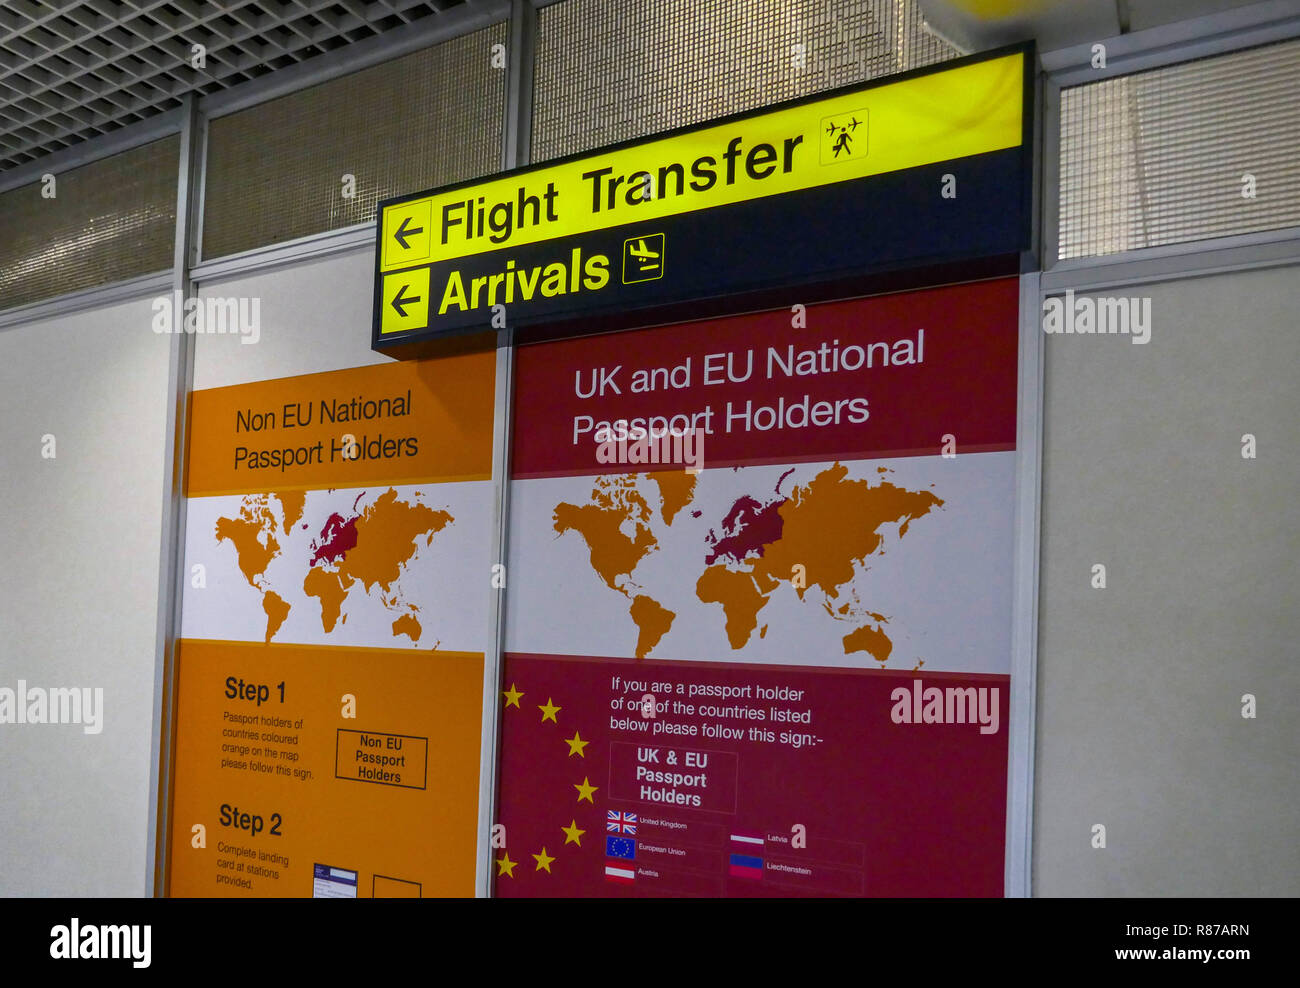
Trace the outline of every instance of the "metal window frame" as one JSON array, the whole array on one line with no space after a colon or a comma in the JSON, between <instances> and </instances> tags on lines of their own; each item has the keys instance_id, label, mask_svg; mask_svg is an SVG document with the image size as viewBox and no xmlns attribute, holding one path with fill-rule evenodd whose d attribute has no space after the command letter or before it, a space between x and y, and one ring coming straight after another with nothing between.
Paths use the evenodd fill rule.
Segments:
<instances>
[{"instance_id":1,"label":"metal window frame","mask_svg":"<svg viewBox=\"0 0 1300 988\"><path fill-rule=\"evenodd\" d=\"M492 473L493 526L489 559L501 569L493 571L506 577L495 591L489 613L490 652L485 656L485 680L481 727L478 847L476 857L476 896L493 898L493 833L499 810L498 753L501 749L502 729L501 689L503 685L508 583L507 559L510 501L510 458L514 405L514 378L516 354L513 325L497 331L494 402ZM529 164L531 157L532 108L537 31L537 17L534 0L512 0L507 42L506 104L503 122L502 171Z\"/></svg>"},{"instance_id":2,"label":"metal window frame","mask_svg":"<svg viewBox=\"0 0 1300 988\"><path fill-rule=\"evenodd\" d=\"M1019 287L1015 469L1012 538L1012 591L1010 675L1008 693L1008 729L1006 818L1004 845L1004 897L1025 898L1032 896L1033 831L1035 786L1037 663L1043 420L1043 342L1040 328L1040 268L1044 244L1042 198L1045 177L1039 153L1044 131L1044 84L1040 63L1035 72L1032 113L1031 240L1029 249L1022 254Z\"/></svg>"},{"instance_id":3,"label":"metal window frame","mask_svg":"<svg viewBox=\"0 0 1300 988\"><path fill-rule=\"evenodd\" d=\"M102 135L0 173L0 194L39 181L45 173L59 174L136 148L160 139L180 133L185 119L184 107L159 114L106 135Z\"/></svg>"},{"instance_id":4,"label":"metal window frame","mask_svg":"<svg viewBox=\"0 0 1300 988\"><path fill-rule=\"evenodd\" d=\"M374 221L213 258L203 255L204 212L206 203L208 150L211 121L420 51L511 19L512 0L464 0L463 4L444 13L356 43L277 72L203 97L199 102L202 137L199 178L196 247L196 280L213 277L218 269L224 277L312 257L321 257L374 245ZM220 267L208 268L214 261L221 261Z\"/></svg>"},{"instance_id":5,"label":"metal window frame","mask_svg":"<svg viewBox=\"0 0 1300 988\"><path fill-rule=\"evenodd\" d=\"M351 44L279 70L267 76L247 81L202 97L199 102L199 113L207 120L216 119L398 58L509 19L512 0L464 0L461 4L441 13Z\"/></svg>"},{"instance_id":6,"label":"metal window frame","mask_svg":"<svg viewBox=\"0 0 1300 988\"><path fill-rule=\"evenodd\" d=\"M1008 729L1006 819L1004 850L1004 896L1019 898L1032 895L1033 812L1035 791L1034 758L1036 746L1036 721L1042 441L1043 435L1043 342L1040 330L1039 273L1030 271L1019 277L1019 339L1017 369L1017 413L1012 562L1011 657L1008 709Z\"/></svg>"},{"instance_id":7,"label":"metal window frame","mask_svg":"<svg viewBox=\"0 0 1300 988\"><path fill-rule=\"evenodd\" d=\"M184 560L186 507L184 487L188 406L193 379L195 341L189 333L177 332L169 336L167 397L162 500L162 529L160 543L153 713L149 791L149 840L146 851L145 895L162 896L168 871L171 782L173 772L172 725L175 713L175 651L181 619L185 579ZM178 172L176 224L170 287L173 297L191 298L195 289L191 271L194 250L193 235L197 206L195 195L200 149L197 101L192 94L185 101Z\"/></svg>"},{"instance_id":8,"label":"metal window frame","mask_svg":"<svg viewBox=\"0 0 1300 988\"><path fill-rule=\"evenodd\" d=\"M25 304L0 311L0 330L33 321L70 314L92 308L107 306L167 291L171 286L172 272L169 268L156 272Z\"/></svg>"},{"instance_id":9,"label":"metal window frame","mask_svg":"<svg viewBox=\"0 0 1300 988\"><path fill-rule=\"evenodd\" d=\"M1107 284L1123 284L1126 277L1148 277L1162 270L1171 275L1194 273L1204 266L1192 255L1216 253L1219 258L1209 264L1250 265L1268 262L1280 242L1294 241L1300 228L1213 238L1081 258L1059 259L1060 215L1061 90L1199 59L1228 54L1265 44L1300 39L1300 0L1269 0L1253 5L1097 41L1106 47L1106 69L1092 69L1092 43L1042 53L1044 128L1041 146L1044 175L1041 209L1043 219L1042 264L1044 291L1056 291L1087 282L1096 268L1109 271ZM1130 272L1121 272L1121 265L1139 265Z\"/></svg>"},{"instance_id":10,"label":"metal window frame","mask_svg":"<svg viewBox=\"0 0 1300 988\"><path fill-rule=\"evenodd\" d=\"M1052 81L1063 88L1101 80L1293 38L1300 27L1300 3L1295 0L1267 0L1252 5L1157 26L1139 31L1045 52L1041 56L1042 67ZM1092 69L1092 46L1096 43L1105 44L1107 65L1104 69Z\"/></svg>"},{"instance_id":11,"label":"metal window frame","mask_svg":"<svg viewBox=\"0 0 1300 988\"><path fill-rule=\"evenodd\" d=\"M186 121L185 108L181 107L22 165L0 173L0 195L40 181L45 174L58 175L144 146L171 136L183 135ZM157 271L42 299L0 310L0 330L29 321L65 315L165 291L171 285L172 269L161 268Z\"/></svg>"}]
</instances>

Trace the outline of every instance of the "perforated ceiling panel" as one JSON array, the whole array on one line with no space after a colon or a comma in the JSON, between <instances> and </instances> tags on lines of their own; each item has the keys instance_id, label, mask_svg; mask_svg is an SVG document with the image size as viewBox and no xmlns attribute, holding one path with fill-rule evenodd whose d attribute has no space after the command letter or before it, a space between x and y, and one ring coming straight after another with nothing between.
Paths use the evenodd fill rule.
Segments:
<instances>
[{"instance_id":1,"label":"perforated ceiling panel","mask_svg":"<svg viewBox=\"0 0 1300 988\"><path fill-rule=\"evenodd\" d=\"M500 23L412 54L213 121L210 126L202 251L205 260L372 220L380 199L482 175L500 167L506 69L493 64L492 47L506 41L507 25ZM354 191L343 182L346 175L354 176Z\"/></svg>"},{"instance_id":2,"label":"perforated ceiling panel","mask_svg":"<svg viewBox=\"0 0 1300 988\"><path fill-rule=\"evenodd\" d=\"M606 0L566 0L539 11L539 37L535 73L533 160L540 161L946 60L960 53L924 29L915 0L731 0L724 2L661 0L655 2L611 3Z\"/></svg>"},{"instance_id":3,"label":"perforated ceiling panel","mask_svg":"<svg viewBox=\"0 0 1300 988\"><path fill-rule=\"evenodd\" d=\"M175 107L187 92L207 94L262 75L344 45L392 30L460 5L464 0L232 0L218 3L199 0L62 0L57 2L6 0L0 6L0 170ZM202 46L202 64L195 64L196 45Z\"/></svg>"},{"instance_id":4,"label":"perforated ceiling panel","mask_svg":"<svg viewBox=\"0 0 1300 988\"><path fill-rule=\"evenodd\" d=\"M1078 258L1300 225L1300 41L1291 41L1070 88L1062 91L1060 135L1059 258Z\"/></svg>"},{"instance_id":5,"label":"perforated ceiling panel","mask_svg":"<svg viewBox=\"0 0 1300 988\"><path fill-rule=\"evenodd\" d=\"M0 310L167 269L172 265L180 141L175 135L60 174L52 187L41 181L0 195Z\"/></svg>"}]
</instances>

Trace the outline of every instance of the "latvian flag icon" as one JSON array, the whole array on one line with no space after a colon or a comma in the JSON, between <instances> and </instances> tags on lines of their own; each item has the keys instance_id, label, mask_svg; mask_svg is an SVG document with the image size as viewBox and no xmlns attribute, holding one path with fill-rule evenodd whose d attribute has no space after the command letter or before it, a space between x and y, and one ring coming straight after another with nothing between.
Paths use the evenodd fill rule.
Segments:
<instances>
[{"instance_id":1,"label":"latvian flag icon","mask_svg":"<svg viewBox=\"0 0 1300 988\"><path fill-rule=\"evenodd\" d=\"M745 831L735 831L730 836L730 852L729 872L730 876L756 880L761 879L763 872L763 855L765 844L764 836L758 833Z\"/></svg>"}]
</instances>

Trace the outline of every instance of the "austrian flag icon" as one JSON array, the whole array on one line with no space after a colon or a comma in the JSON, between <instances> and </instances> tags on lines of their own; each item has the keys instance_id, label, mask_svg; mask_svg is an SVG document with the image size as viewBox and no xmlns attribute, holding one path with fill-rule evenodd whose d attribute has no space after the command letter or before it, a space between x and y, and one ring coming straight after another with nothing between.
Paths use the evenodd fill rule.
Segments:
<instances>
[{"instance_id":1,"label":"austrian flag icon","mask_svg":"<svg viewBox=\"0 0 1300 988\"><path fill-rule=\"evenodd\" d=\"M622 884L633 884L635 880L635 872L634 868L621 864L615 864L607 863L605 866L605 876L606 880Z\"/></svg>"}]
</instances>

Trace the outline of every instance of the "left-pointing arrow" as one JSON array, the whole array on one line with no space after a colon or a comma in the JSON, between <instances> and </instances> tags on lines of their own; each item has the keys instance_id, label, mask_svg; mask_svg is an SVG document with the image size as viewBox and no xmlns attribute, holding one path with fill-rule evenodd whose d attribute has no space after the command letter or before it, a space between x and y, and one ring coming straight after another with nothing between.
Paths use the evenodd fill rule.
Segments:
<instances>
[{"instance_id":1,"label":"left-pointing arrow","mask_svg":"<svg viewBox=\"0 0 1300 988\"><path fill-rule=\"evenodd\" d=\"M421 301L421 296L403 296L408 285L402 285L390 304L400 317L404 318L408 315L404 307Z\"/></svg>"},{"instance_id":2,"label":"left-pointing arrow","mask_svg":"<svg viewBox=\"0 0 1300 988\"><path fill-rule=\"evenodd\" d=\"M399 227L394 233L394 238L404 250L409 249L409 244L407 238L423 232L425 228L421 227L408 228L411 217L407 215L403 220Z\"/></svg>"}]
</instances>

